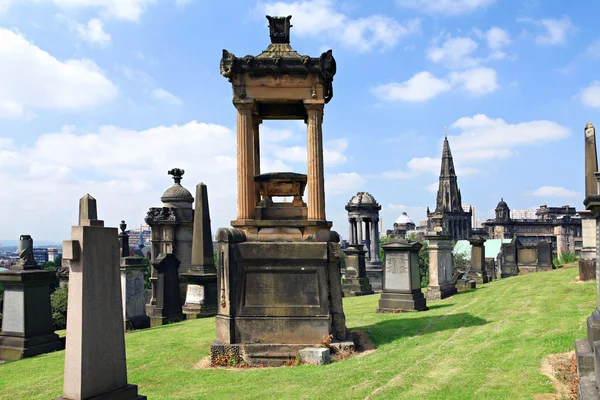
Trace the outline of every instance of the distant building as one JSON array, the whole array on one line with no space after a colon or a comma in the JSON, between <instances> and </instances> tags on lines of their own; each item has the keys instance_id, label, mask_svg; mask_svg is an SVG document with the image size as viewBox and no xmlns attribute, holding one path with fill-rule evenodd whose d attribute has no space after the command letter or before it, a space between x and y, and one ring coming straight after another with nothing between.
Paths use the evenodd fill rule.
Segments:
<instances>
[{"instance_id":1,"label":"distant building","mask_svg":"<svg viewBox=\"0 0 600 400\"><path fill-rule=\"evenodd\" d=\"M152 242L151 230L148 225L143 225L139 228L131 229L125 232L129 235L129 245L130 249L134 250L139 249L146 247L151 246Z\"/></svg>"},{"instance_id":2,"label":"distant building","mask_svg":"<svg viewBox=\"0 0 600 400\"><path fill-rule=\"evenodd\" d=\"M536 217L536 212L535 210L527 209L512 209L514 210L510 210L510 218L513 219L535 219Z\"/></svg>"},{"instance_id":3,"label":"distant building","mask_svg":"<svg viewBox=\"0 0 600 400\"><path fill-rule=\"evenodd\" d=\"M38 265L40 265L44 263L49 261L49 257L48 248L39 248L33 247L33 252L34 258Z\"/></svg>"},{"instance_id":4,"label":"distant building","mask_svg":"<svg viewBox=\"0 0 600 400\"><path fill-rule=\"evenodd\" d=\"M57 248L49 248L47 249L48 255L48 261L52 261L53 262L55 261L59 254L59 249Z\"/></svg>"},{"instance_id":5,"label":"distant building","mask_svg":"<svg viewBox=\"0 0 600 400\"><path fill-rule=\"evenodd\" d=\"M509 239L516 237L523 246L533 246L543 241L551 242L553 253L559 255L563 252L580 253L582 246L582 220L575 208L567 205L560 207L549 207L543 204L535 213L535 218L519 219L513 219L507 203L502 199L496 208L496 218L487 220L483 225L490 239Z\"/></svg>"},{"instance_id":6,"label":"distant building","mask_svg":"<svg viewBox=\"0 0 600 400\"><path fill-rule=\"evenodd\" d=\"M464 203L461 204L462 208L464 212L467 212L471 211L472 213L471 220L471 224L472 228L476 228L478 227L476 215L476 208L475 206Z\"/></svg>"},{"instance_id":7,"label":"distant building","mask_svg":"<svg viewBox=\"0 0 600 400\"><path fill-rule=\"evenodd\" d=\"M402 212L402 213L396 220L393 225L393 230L386 230L386 236L393 238L405 238L408 231L413 231L416 227L415 223L412 220L407 214L406 212Z\"/></svg>"}]
</instances>

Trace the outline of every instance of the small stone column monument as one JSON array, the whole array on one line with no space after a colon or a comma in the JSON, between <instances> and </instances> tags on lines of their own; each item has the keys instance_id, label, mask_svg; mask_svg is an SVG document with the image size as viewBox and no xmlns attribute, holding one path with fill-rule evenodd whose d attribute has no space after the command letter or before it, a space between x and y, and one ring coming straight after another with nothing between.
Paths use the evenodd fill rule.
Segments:
<instances>
[{"instance_id":1,"label":"small stone column monument","mask_svg":"<svg viewBox=\"0 0 600 400\"><path fill-rule=\"evenodd\" d=\"M187 287L186 300L183 310L189 320L193 318L213 316L217 314L217 280L216 269L214 264L212 235L207 190L207 186L203 183L196 185L196 197L192 246L191 265L189 272L183 274L188 283Z\"/></svg>"},{"instance_id":2,"label":"small stone column monument","mask_svg":"<svg viewBox=\"0 0 600 400\"><path fill-rule=\"evenodd\" d=\"M469 238L469 242L471 245L471 265L469 273L469 278L475 281L477 285L488 283L489 281L486 268L485 257L485 249L484 245L486 240L482 238L477 237Z\"/></svg>"},{"instance_id":3,"label":"small stone column monument","mask_svg":"<svg viewBox=\"0 0 600 400\"><path fill-rule=\"evenodd\" d=\"M129 237L125 230L127 226L125 221L121 221L120 227L121 231L119 235L120 249L120 262L121 284L124 322L126 330L143 329L150 327L150 320L145 311L145 293L144 274L147 270L148 266L144 264L144 259L139 257L129 257Z\"/></svg>"},{"instance_id":4,"label":"small stone column monument","mask_svg":"<svg viewBox=\"0 0 600 400\"><path fill-rule=\"evenodd\" d=\"M423 311L428 310L425 298L421 290L421 283L419 267L419 251L423 245L417 242L412 242L405 239L396 239L381 246L384 252L383 292L379 301L378 313L383 313L403 311Z\"/></svg>"},{"instance_id":5,"label":"small stone column monument","mask_svg":"<svg viewBox=\"0 0 600 400\"><path fill-rule=\"evenodd\" d=\"M342 290L345 297L375 294L366 275L365 255L366 251L363 246L357 243L352 244L348 245L348 248L344 252L346 255L346 265L345 276L342 280Z\"/></svg>"},{"instance_id":6,"label":"small stone column monument","mask_svg":"<svg viewBox=\"0 0 600 400\"><path fill-rule=\"evenodd\" d=\"M81 400L85 399L136 400L147 398L138 394L137 385L127 384L127 375L119 264L118 229L104 227L103 221L97 219L96 200L88 194L80 200L79 217L79 224L72 227L71 240L63 241L63 261L69 264L70 271L69 276L67 330L64 376L64 395L57 399Z\"/></svg>"},{"instance_id":7,"label":"small stone column monument","mask_svg":"<svg viewBox=\"0 0 600 400\"><path fill-rule=\"evenodd\" d=\"M596 219L590 210L579 211L582 221L582 238L583 244L580 255L579 268L579 280L583 281L594 280L596 275ZM598 186L594 174L598 169L595 129L591 122L588 122L584 129L585 135L585 182L586 198L595 195L599 193Z\"/></svg>"},{"instance_id":8,"label":"small stone column monument","mask_svg":"<svg viewBox=\"0 0 600 400\"><path fill-rule=\"evenodd\" d=\"M453 237L448 235L442 224L442 217L439 215L434 215L430 217L435 225L433 235L425 235L424 239L428 240L429 258L429 283L426 294L426 298L430 300L439 300L451 296L457 292L456 286L453 280L454 269L452 252L453 248L452 243Z\"/></svg>"},{"instance_id":9,"label":"small stone column monument","mask_svg":"<svg viewBox=\"0 0 600 400\"><path fill-rule=\"evenodd\" d=\"M50 298L50 282L55 279L55 272L39 269L33 256L33 239L28 235L21 235L18 246L19 258L17 265L10 270L0 272L0 281L4 286L4 294L2 326L0 333L0 360L11 361L63 349L61 343L54 331L51 313Z\"/></svg>"}]
</instances>

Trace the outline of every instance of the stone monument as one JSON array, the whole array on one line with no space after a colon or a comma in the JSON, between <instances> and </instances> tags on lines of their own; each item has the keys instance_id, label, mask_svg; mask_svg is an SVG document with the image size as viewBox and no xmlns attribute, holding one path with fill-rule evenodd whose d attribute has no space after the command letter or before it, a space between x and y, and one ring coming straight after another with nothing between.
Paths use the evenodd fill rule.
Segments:
<instances>
[{"instance_id":1,"label":"stone monument","mask_svg":"<svg viewBox=\"0 0 600 400\"><path fill-rule=\"evenodd\" d=\"M429 259L429 283L426 294L426 298L430 300L439 300L451 296L457 292L454 276L453 254L452 256L453 247L452 243L453 237L448 235L443 222L443 216L437 214L433 214L429 217L434 225L433 233L423 237L428 241Z\"/></svg>"},{"instance_id":2,"label":"stone monument","mask_svg":"<svg viewBox=\"0 0 600 400\"><path fill-rule=\"evenodd\" d=\"M218 314L216 318L216 339L211 348L211 359L221 356L243 358L250 364L280 365L297 355L299 350L320 344L324 336L333 335L334 344L353 346L346 328L342 302L339 235L331 230L332 223L326 220L324 183L322 122L324 106L333 96L332 80L337 68L331 49L317 58L299 55L290 45L290 17L272 17L268 15L271 43L261 55L238 58L224 49L220 65L221 73L233 85L233 103L237 110L237 219L231 222L232 228L222 228L217 231ZM308 126L308 174L280 173L260 174L259 125L265 119L303 119ZM293 197L293 202L276 202L274 197ZM308 193L306 204L303 198L305 187Z\"/></svg>"},{"instance_id":3,"label":"stone monument","mask_svg":"<svg viewBox=\"0 0 600 400\"><path fill-rule=\"evenodd\" d=\"M595 279L596 271L596 220L589 210L578 212L582 219L582 238L583 244L580 255L579 268L579 279L583 281ZM595 179L594 174L598 169L595 129L591 122L587 122L584 131L585 170L585 185L586 197L598 194L598 185Z\"/></svg>"},{"instance_id":4,"label":"stone monument","mask_svg":"<svg viewBox=\"0 0 600 400\"><path fill-rule=\"evenodd\" d=\"M196 186L196 199L194 221L191 263L191 267L189 271L183 275L186 279L188 284L187 286L186 301L183 310L188 319L211 316L217 315L217 280L216 269L214 264L212 235L209 210L207 188L205 184L201 183Z\"/></svg>"},{"instance_id":5,"label":"stone monument","mask_svg":"<svg viewBox=\"0 0 600 400\"><path fill-rule=\"evenodd\" d=\"M365 255L366 251L362 245L357 243L351 243L344 251L346 258L346 266L345 275L342 281L342 290L345 297L352 296L357 296L373 294L373 291L366 274Z\"/></svg>"},{"instance_id":6,"label":"stone monument","mask_svg":"<svg viewBox=\"0 0 600 400\"><path fill-rule=\"evenodd\" d=\"M150 304L146 306L146 312L150 317L151 326L159 326L175 322L183 321L186 318L182 311L179 289L180 288L178 271L180 263L173 253L161 254L153 260L153 270L156 271L156 279L155 283L156 291L154 294L155 304Z\"/></svg>"},{"instance_id":7,"label":"stone monument","mask_svg":"<svg viewBox=\"0 0 600 400\"><path fill-rule=\"evenodd\" d=\"M127 226L125 221L121 221L120 227L121 231L119 235L120 249L120 263L121 285L125 330L144 329L150 327L150 318L146 315L145 308L145 299L146 293L145 288L144 275L148 268L142 257L129 257L129 237L125 230Z\"/></svg>"},{"instance_id":8,"label":"stone monument","mask_svg":"<svg viewBox=\"0 0 600 400\"><path fill-rule=\"evenodd\" d=\"M50 284L55 278L55 272L39 269L33 256L33 239L28 235L21 235L18 245L19 260L16 266L9 270L0 270L0 283L4 285L4 295L2 324L0 334L0 360L11 361L46 353L62 349L62 344L54 331L50 301Z\"/></svg>"},{"instance_id":9,"label":"stone monument","mask_svg":"<svg viewBox=\"0 0 600 400\"><path fill-rule=\"evenodd\" d=\"M173 176L174 182L173 186L166 190L161 198L163 206L150 208L145 219L146 223L151 227L152 237L152 263L161 254L173 253L180 262L179 273L180 286L179 290L181 304L185 304L185 297L187 290L187 279L184 275L188 272L191 266L194 212L192 205L194 199L190 192L180 184L185 171L179 168L173 168L167 172ZM153 268L150 280L152 284L152 297L150 301L151 306L156 304L156 272Z\"/></svg>"},{"instance_id":10,"label":"stone monument","mask_svg":"<svg viewBox=\"0 0 600 400\"><path fill-rule=\"evenodd\" d=\"M469 242L471 245L471 266L469 270L469 278L475 281L479 285L484 284L489 282L486 268L485 257L485 250L484 245L486 240L482 238L477 237L469 238Z\"/></svg>"},{"instance_id":11,"label":"stone monument","mask_svg":"<svg viewBox=\"0 0 600 400\"><path fill-rule=\"evenodd\" d=\"M405 239L396 239L382 245L384 256L383 292L379 301L378 313L382 313L404 311L423 311L428 310L425 298L421 290L421 281L419 267L419 251L423 245L417 242L412 242Z\"/></svg>"},{"instance_id":12,"label":"stone monument","mask_svg":"<svg viewBox=\"0 0 600 400\"><path fill-rule=\"evenodd\" d=\"M509 243L503 243L501 246L501 257L499 258L501 262L501 278L505 278L513 276L517 276L519 273L517 262L517 247L519 244L518 240L515 236Z\"/></svg>"},{"instance_id":13,"label":"stone monument","mask_svg":"<svg viewBox=\"0 0 600 400\"><path fill-rule=\"evenodd\" d=\"M349 239L350 243L356 243L365 246L367 250L366 257L366 272L373 289L378 291L382 289L382 264L379 253L379 212L382 208L377 202L372 195L366 192L358 192L357 195L353 196L348 203L345 208L348 212L349 230Z\"/></svg>"},{"instance_id":14,"label":"stone monument","mask_svg":"<svg viewBox=\"0 0 600 400\"><path fill-rule=\"evenodd\" d=\"M117 229L104 227L103 221L97 219L96 200L88 194L80 200L79 225L72 227L71 240L63 241L63 263L67 262L70 268L69 279L67 325L64 377L64 395L58 399L80 400L89 398L124 400L147 398L138 394L137 385L127 384L127 376L123 316L119 268L119 246Z\"/></svg>"}]
</instances>

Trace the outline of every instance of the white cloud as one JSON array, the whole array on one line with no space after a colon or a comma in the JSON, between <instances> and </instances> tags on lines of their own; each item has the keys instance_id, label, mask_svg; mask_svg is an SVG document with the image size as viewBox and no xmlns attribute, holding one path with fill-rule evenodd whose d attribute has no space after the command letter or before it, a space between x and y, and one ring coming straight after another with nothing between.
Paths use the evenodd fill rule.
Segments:
<instances>
[{"instance_id":1,"label":"white cloud","mask_svg":"<svg viewBox=\"0 0 600 400\"><path fill-rule=\"evenodd\" d=\"M387 101L422 102L427 101L451 89L451 85L447 82L441 79L437 78L427 71L423 71L415 75L407 81L400 83L394 82L378 86L372 89L372 93L379 99Z\"/></svg>"},{"instance_id":2,"label":"white cloud","mask_svg":"<svg viewBox=\"0 0 600 400\"><path fill-rule=\"evenodd\" d=\"M575 198L582 197L580 193L567 189L563 187L551 186L543 186L530 193L534 196L541 197L548 197L571 198Z\"/></svg>"},{"instance_id":3,"label":"white cloud","mask_svg":"<svg viewBox=\"0 0 600 400\"><path fill-rule=\"evenodd\" d=\"M570 18L565 16L560 19L546 19L536 20L529 18L520 19L519 21L533 24L542 28L544 32L535 36L535 40L536 44L546 46L564 44L567 38L575 29L575 28Z\"/></svg>"},{"instance_id":4,"label":"white cloud","mask_svg":"<svg viewBox=\"0 0 600 400\"><path fill-rule=\"evenodd\" d=\"M587 107L600 109L600 81L594 81L587 87L582 90L579 95L581 102Z\"/></svg>"},{"instance_id":5,"label":"white cloud","mask_svg":"<svg viewBox=\"0 0 600 400\"><path fill-rule=\"evenodd\" d=\"M375 49L384 50L393 48L403 37L420 32L420 20L416 19L407 20L401 23L389 17L381 15L373 15L357 19L353 19L335 9L335 0L301 0L290 3L280 2L261 4L256 9L256 14L279 15L292 15L293 34L306 37L314 37L329 41L335 41L348 48L360 52L367 52Z\"/></svg>"},{"instance_id":6,"label":"white cloud","mask_svg":"<svg viewBox=\"0 0 600 400\"><path fill-rule=\"evenodd\" d=\"M399 101L410 102L424 102L432 99L437 96L454 88L459 89L473 95L483 95L491 93L499 88L496 77L496 70L484 67L479 67L459 72L451 72L446 79L437 78L427 71L420 72L408 80L400 83L394 82L377 86L371 89L371 93L376 97L381 100L389 102Z\"/></svg>"},{"instance_id":7,"label":"white cloud","mask_svg":"<svg viewBox=\"0 0 600 400\"><path fill-rule=\"evenodd\" d=\"M161 88L159 88L152 91L152 97L156 99L161 100L174 105L180 105L182 104L182 100L178 97L165 90Z\"/></svg>"},{"instance_id":8,"label":"white cloud","mask_svg":"<svg viewBox=\"0 0 600 400\"><path fill-rule=\"evenodd\" d=\"M499 88L496 78L496 71L493 69L484 67L480 67L464 71L465 72L452 72L450 75L451 82L455 85L457 84L461 86L461 89L474 95L484 95L493 92Z\"/></svg>"},{"instance_id":9,"label":"white cloud","mask_svg":"<svg viewBox=\"0 0 600 400\"><path fill-rule=\"evenodd\" d=\"M440 46L436 42L440 39L436 39L433 46L429 47L426 52L427 58L432 62L441 64L448 68L452 69L467 68L477 66L481 61L471 56L478 49L478 45L471 37L458 37L454 38L450 35L446 35L442 44Z\"/></svg>"},{"instance_id":10,"label":"white cloud","mask_svg":"<svg viewBox=\"0 0 600 400\"><path fill-rule=\"evenodd\" d=\"M93 61L84 59L60 61L24 38L21 34L5 29L0 28L0 96L0 116L11 117L29 118L33 115L31 109L46 109L72 111L97 106L114 98L117 93L117 87L105 77L99 68Z\"/></svg>"},{"instance_id":11,"label":"white cloud","mask_svg":"<svg viewBox=\"0 0 600 400\"><path fill-rule=\"evenodd\" d=\"M366 179L357 173L353 172L348 173L340 173L327 175L325 179L325 188L327 195L352 194L359 190L367 183Z\"/></svg>"},{"instance_id":12,"label":"white cloud","mask_svg":"<svg viewBox=\"0 0 600 400\"><path fill-rule=\"evenodd\" d=\"M457 16L471 13L480 8L484 8L496 2L494 0L397 0L397 4L402 7L415 9L415 10L429 14L445 16Z\"/></svg>"},{"instance_id":13,"label":"white cloud","mask_svg":"<svg viewBox=\"0 0 600 400\"><path fill-rule=\"evenodd\" d=\"M425 190L432 193L437 193L437 192L439 188L439 182L434 182L424 187Z\"/></svg>"},{"instance_id":14,"label":"white cloud","mask_svg":"<svg viewBox=\"0 0 600 400\"><path fill-rule=\"evenodd\" d=\"M86 25L78 23L75 24L74 28L77 33L79 38L84 41L91 44L96 44L104 48L111 40L110 34L106 33L103 28L103 23L97 18L91 18Z\"/></svg>"},{"instance_id":15,"label":"white cloud","mask_svg":"<svg viewBox=\"0 0 600 400\"><path fill-rule=\"evenodd\" d=\"M497 27L492 27L485 34L487 42L488 47L493 50L499 50L511 44L512 42L509 33L505 30L501 28Z\"/></svg>"}]
</instances>

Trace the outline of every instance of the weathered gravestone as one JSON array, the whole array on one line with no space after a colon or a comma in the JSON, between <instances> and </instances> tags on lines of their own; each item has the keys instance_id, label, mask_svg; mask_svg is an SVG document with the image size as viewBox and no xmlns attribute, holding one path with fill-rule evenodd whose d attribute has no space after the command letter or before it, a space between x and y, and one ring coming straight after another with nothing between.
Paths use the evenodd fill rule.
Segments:
<instances>
[{"instance_id":1,"label":"weathered gravestone","mask_svg":"<svg viewBox=\"0 0 600 400\"><path fill-rule=\"evenodd\" d=\"M579 213L582 219L582 247L580 255L579 268L579 279L583 281L590 280L594 280L596 275L596 220L594 215L589 209ZM585 178L585 191L586 197L599 195L598 184L595 179L594 172L598 171L597 150L596 144L595 129L591 122L588 122L584 130Z\"/></svg>"},{"instance_id":2,"label":"weathered gravestone","mask_svg":"<svg viewBox=\"0 0 600 400\"><path fill-rule=\"evenodd\" d=\"M552 244L548 241L542 241L537 244L537 272L546 271L550 271L553 267L552 254Z\"/></svg>"},{"instance_id":3,"label":"weathered gravestone","mask_svg":"<svg viewBox=\"0 0 600 400\"><path fill-rule=\"evenodd\" d=\"M103 221L97 219L96 200L88 194L80 200L79 225L72 227L71 240L63 241L63 260L70 267L69 278L67 324L63 396L57 399L79 400L90 399L122 400L147 399L138 394L137 385L127 384L127 374L119 264L119 246L117 229L104 227Z\"/></svg>"},{"instance_id":4,"label":"weathered gravestone","mask_svg":"<svg viewBox=\"0 0 600 400\"><path fill-rule=\"evenodd\" d=\"M453 237L448 235L442 221L442 216L435 214L431 218L435 226L433 235L427 235L423 238L428 241L429 259L429 283L426 294L426 298L430 300L439 300L451 296L457 292L454 275L454 268L452 251L453 247L452 243Z\"/></svg>"},{"instance_id":5,"label":"weathered gravestone","mask_svg":"<svg viewBox=\"0 0 600 400\"><path fill-rule=\"evenodd\" d=\"M39 269L33 257L33 241L29 235L21 235L18 246L20 261L10 270L0 270L0 281L4 286L4 294L2 326L0 333L0 360L12 361L62 349L62 345L58 337L54 332L50 302L50 284L55 278L55 272Z\"/></svg>"},{"instance_id":6,"label":"weathered gravestone","mask_svg":"<svg viewBox=\"0 0 600 400\"><path fill-rule=\"evenodd\" d=\"M125 221L122 221L120 225L121 233L119 234L120 248L120 266L124 324L126 330L143 329L150 327L150 319L145 312L145 303L146 293L145 288L144 275L148 268L142 257L129 257L129 235L125 232L126 226Z\"/></svg>"},{"instance_id":7,"label":"weathered gravestone","mask_svg":"<svg viewBox=\"0 0 600 400\"><path fill-rule=\"evenodd\" d=\"M153 262L153 267L156 272L156 303L153 305L147 305L146 312L150 316L151 326L158 326L170 323L182 321L186 318L182 311L179 290L179 277L178 270L180 263L176 256L171 253L166 254L160 254Z\"/></svg>"},{"instance_id":8,"label":"weathered gravestone","mask_svg":"<svg viewBox=\"0 0 600 400\"><path fill-rule=\"evenodd\" d=\"M379 301L378 313L395 312L400 310L411 311L423 311L428 310L425 299L421 290L421 283L419 265L419 251L422 246L419 242L413 242L403 239L397 239L381 246L384 252L383 287L383 292Z\"/></svg>"},{"instance_id":9,"label":"weathered gravestone","mask_svg":"<svg viewBox=\"0 0 600 400\"><path fill-rule=\"evenodd\" d=\"M513 276L517 276L519 272L517 264L517 249L518 241L516 237L509 243L503 243L501 246L501 259L502 265L501 274L501 278L505 278Z\"/></svg>"},{"instance_id":10,"label":"weathered gravestone","mask_svg":"<svg viewBox=\"0 0 600 400\"><path fill-rule=\"evenodd\" d=\"M189 320L190 319L201 317L214 316L217 312L217 278L213 255L213 247L207 189L205 184L201 183L196 186L196 197L193 233L191 261L191 266L189 271L183 275L187 280L188 284L187 287L186 300L183 310Z\"/></svg>"},{"instance_id":11,"label":"weathered gravestone","mask_svg":"<svg viewBox=\"0 0 600 400\"><path fill-rule=\"evenodd\" d=\"M471 259L469 273L469 278L475 281L479 285L484 284L489 282L486 268L485 257L485 250L484 246L486 239L474 237L469 239L469 243L471 244Z\"/></svg>"},{"instance_id":12,"label":"weathered gravestone","mask_svg":"<svg viewBox=\"0 0 600 400\"><path fill-rule=\"evenodd\" d=\"M342 290L345 297L367 295L374 293L367 277L365 250L363 244L354 243L349 245L344 251L346 258L346 266L345 275L342 281Z\"/></svg>"}]
</instances>

